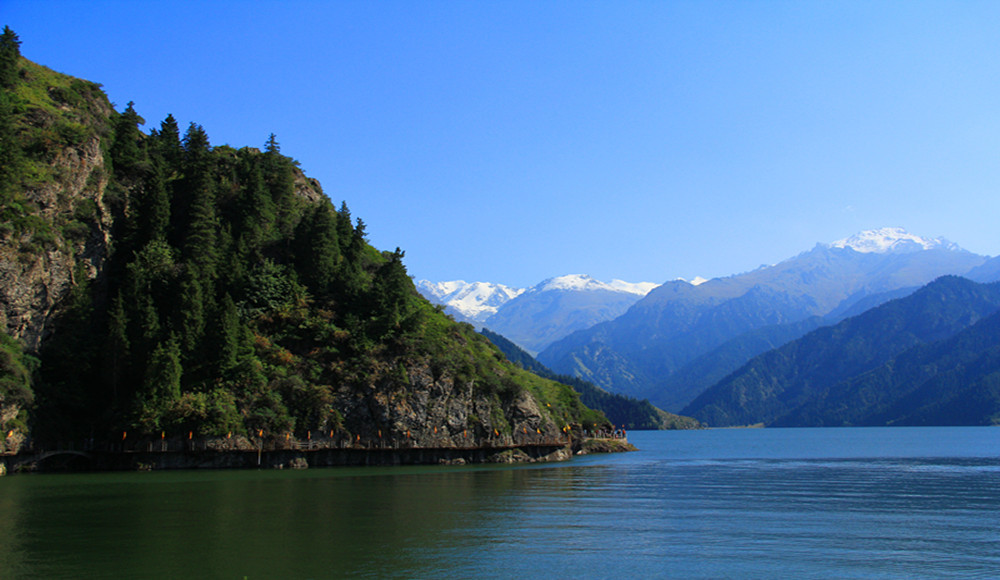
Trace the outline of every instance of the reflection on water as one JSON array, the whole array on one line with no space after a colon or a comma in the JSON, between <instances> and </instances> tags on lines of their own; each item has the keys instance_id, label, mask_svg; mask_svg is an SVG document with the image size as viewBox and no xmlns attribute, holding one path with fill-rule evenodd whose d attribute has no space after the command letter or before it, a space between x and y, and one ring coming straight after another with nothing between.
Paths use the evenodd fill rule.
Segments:
<instances>
[{"instance_id":1,"label":"reflection on water","mask_svg":"<svg viewBox=\"0 0 1000 580\"><path fill-rule=\"evenodd\" d=\"M225 578L448 577L774 577L992 577L1000 574L1000 460L1000 429L777 430L634 433L631 439L643 449L638 453L580 458L566 463L537 466L328 469L301 471L238 471L14 476L0 479L0 578L220 577Z\"/></svg>"}]
</instances>

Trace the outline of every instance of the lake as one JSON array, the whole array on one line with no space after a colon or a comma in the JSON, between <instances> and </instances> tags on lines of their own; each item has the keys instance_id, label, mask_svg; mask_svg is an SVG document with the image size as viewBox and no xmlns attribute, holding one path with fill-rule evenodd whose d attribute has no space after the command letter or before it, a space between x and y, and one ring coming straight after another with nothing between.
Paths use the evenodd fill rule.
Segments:
<instances>
[{"instance_id":1,"label":"lake","mask_svg":"<svg viewBox=\"0 0 1000 580\"><path fill-rule=\"evenodd\" d=\"M844 428L840 429L759 429L629 433L640 452L580 457L564 463L520 466L333 468L298 471L211 471L19 475L0 478L0 578L441 578L649 578L907 578L920 577L991 578L1000 576L1000 428Z\"/></svg>"}]
</instances>

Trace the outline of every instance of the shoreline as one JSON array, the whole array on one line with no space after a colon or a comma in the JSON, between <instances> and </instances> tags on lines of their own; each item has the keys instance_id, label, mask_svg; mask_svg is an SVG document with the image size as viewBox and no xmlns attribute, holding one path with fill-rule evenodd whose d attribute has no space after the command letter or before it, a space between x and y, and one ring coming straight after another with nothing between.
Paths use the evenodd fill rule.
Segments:
<instances>
[{"instance_id":1,"label":"shoreline","mask_svg":"<svg viewBox=\"0 0 1000 580\"><path fill-rule=\"evenodd\" d=\"M303 469L317 467L424 465L506 464L566 461L575 455L625 452L637 449L624 439L585 438L559 442L523 445L490 446L462 448L452 447L311 447L303 448L289 447L220 448L204 443L177 450L154 450L152 443L144 450L122 450L88 451L69 449L34 451L0 456L0 475L41 472L81 472L222 469Z\"/></svg>"}]
</instances>

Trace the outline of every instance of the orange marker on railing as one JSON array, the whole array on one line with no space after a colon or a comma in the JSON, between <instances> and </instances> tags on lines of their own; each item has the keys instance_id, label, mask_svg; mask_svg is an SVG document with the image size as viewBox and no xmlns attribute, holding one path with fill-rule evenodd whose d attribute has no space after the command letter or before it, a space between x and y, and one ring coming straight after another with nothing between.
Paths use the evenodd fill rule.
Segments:
<instances>
[{"instance_id":1,"label":"orange marker on railing","mask_svg":"<svg viewBox=\"0 0 1000 580\"><path fill-rule=\"evenodd\" d=\"M123 431L122 440L125 440L127 433L126 431Z\"/></svg>"}]
</instances>

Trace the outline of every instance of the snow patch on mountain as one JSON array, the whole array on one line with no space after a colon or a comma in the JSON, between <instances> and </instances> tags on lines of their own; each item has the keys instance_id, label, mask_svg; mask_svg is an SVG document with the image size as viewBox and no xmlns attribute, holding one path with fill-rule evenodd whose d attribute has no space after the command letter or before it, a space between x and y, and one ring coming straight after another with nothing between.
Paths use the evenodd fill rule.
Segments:
<instances>
[{"instance_id":1,"label":"snow patch on mountain","mask_svg":"<svg viewBox=\"0 0 1000 580\"><path fill-rule=\"evenodd\" d=\"M659 284L645 282L631 283L616 279L608 283L602 282L586 275L573 274L550 278L533 287L530 291L539 292L556 290L577 291L595 291L600 290L626 293L644 296Z\"/></svg>"},{"instance_id":2,"label":"snow patch on mountain","mask_svg":"<svg viewBox=\"0 0 1000 580\"><path fill-rule=\"evenodd\" d=\"M500 284L484 282L468 282L461 280L438 282L431 282L427 280L421 280L416 283L418 291L433 302L448 306L461 315L472 320L480 322L496 313L497 309L504 304L523 293L524 289L515 288Z\"/></svg>"},{"instance_id":3,"label":"snow patch on mountain","mask_svg":"<svg viewBox=\"0 0 1000 580\"><path fill-rule=\"evenodd\" d=\"M710 280L699 276L697 276L691 280L688 280L684 278L676 278L676 282L677 281L685 282L693 286L698 286Z\"/></svg>"},{"instance_id":4,"label":"snow patch on mountain","mask_svg":"<svg viewBox=\"0 0 1000 580\"><path fill-rule=\"evenodd\" d=\"M828 246L834 248L848 248L860 253L902 253L934 249L961 250L957 245L943 238L924 238L908 233L905 229L898 227L886 227L878 229L864 231L847 238L833 242Z\"/></svg>"}]
</instances>

